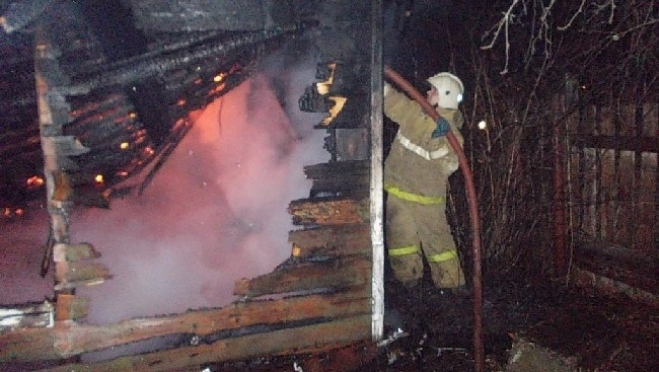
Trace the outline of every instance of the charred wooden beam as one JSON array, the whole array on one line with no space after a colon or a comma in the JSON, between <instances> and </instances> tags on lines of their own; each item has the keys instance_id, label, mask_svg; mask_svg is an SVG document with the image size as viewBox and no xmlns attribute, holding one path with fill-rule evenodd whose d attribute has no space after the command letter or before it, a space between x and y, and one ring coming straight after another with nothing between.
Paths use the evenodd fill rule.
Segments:
<instances>
[{"instance_id":1,"label":"charred wooden beam","mask_svg":"<svg viewBox=\"0 0 659 372\"><path fill-rule=\"evenodd\" d=\"M313 179L318 179L328 177L332 178L338 176L347 175L345 174L360 176L368 176L370 173L369 163L366 161L360 160L358 161L346 161L323 163L306 166L304 168L304 172L307 177Z\"/></svg>"},{"instance_id":2,"label":"charred wooden beam","mask_svg":"<svg viewBox=\"0 0 659 372\"><path fill-rule=\"evenodd\" d=\"M369 164L365 161L340 161L313 165L305 167L304 170L307 177L313 180L311 192L312 197L320 196L328 194L335 196L350 196L354 197L367 196L369 191L370 173Z\"/></svg>"},{"instance_id":3,"label":"charred wooden beam","mask_svg":"<svg viewBox=\"0 0 659 372\"><path fill-rule=\"evenodd\" d=\"M370 283L371 261L360 257L348 257L337 259L330 259L318 262L306 262L299 264L293 264L280 270L251 279L244 279L237 282L234 288L234 294L249 297L254 297L271 294L311 291L316 290L336 290L359 286L365 286Z\"/></svg>"},{"instance_id":4,"label":"charred wooden beam","mask_svg":"<svg viewBox=\"0 0 659 372\"><path fill-rule=\"evenodd\" d=\"M369 211L369 203L368 199L355 200L350 198L344 199L304 199L292 201L289 205L288 212L292 215L293 223L297 225L336 225L359 224L368 223L370 214Z\"/></svg>"},{"instance_id":5,"label":"charred wooden beam","mask_svg":"<svg viewBox=\"0 0 659 372\"><path fill-rule=\"evenodd\" d=\"M303 260L312 257L340 256L359 255L370 254L371 248L371 244L369 236L370 232L370 227L364 223L359 225L333 226L291 231L289 234L289 240L293 245L293 256Z\"/></svg>"},{"instance_id":6,"label":"charred wooden beam","mask_svg":"<svg viewBox=\"0 0 659 372\"><path fill-rule=\"evenodd\" d=\"M228 1L214 2L199 1L191 2L175 2L164 0L142 0L138 1L130 1L138 27L154 32L173 32L223 29L224 30L254 30L265 29L295 22L297 17L297 10L296 3L289 0L243 0L239 2Z\"/></svg>"},{"instance_id":7,"label":"charred wooden beam","mask_svg":"<svg viewBox=\"0 0 659 372\"><path fill-rule=\"evenodd\" d=\"M70 241L69 230L69 213L71 206L70 197L71 193L68 176L63 170L69 151L64 151L66 147L74 149L73 153L79 153L85 150L70 137L63 136L62 126L67 120L70 107L63 96L53 91L52 87L68 80L62 74L57 59L58 52L51 44L47 31L43 26L39 26L36 33L35 54L35 84L37 96L41 142L44 162L44 173L46 181L46 197L50 219L50 233L42 261L42 276L47 272L53 253L52 248L57 245L64 245ZM66 267L56 266L55 278L62 278L67 276ZM59 146L60 143L74 143L70 146ZM60 153L62 149L64 154Z\"/></svg>"},{"instance_id":8,"label":"charred wooden beam","mask_svg":"<svg viewBox=\"0 0 659 372\"><path fill-rule=\"evenodd\" d=\"M245 302L235 303L220 309L192 311L173 316L135 319L104 326L83 325L72 322L56 322L55 327L46 329L23 329L19 331L0 334L0 368L5 363L60 359L95 351L169 335L186 334L202 339L217 339L217 337L209 337L221 332L235 330L252 326L296 322L306 319L337 318L354 316L368 311L370 299L362 293L348 292L343 294L325 295L315 295L277 300ZM229 338L231 332L225 332Z\"/></svg>"},{"instance_id":9,"label":"charred wooden beam","mask_svg":"<svg viewBox=\"0 0 659 372\"><path fill-rule=\"evenodd\" d=\"M253 47L261 43L265 43L277 40L282 37L299 31L297 24L292 26L263 31L244 33L212 40L205 43L174 51L162 50L160 54L154 56L150 53L114 63L107 66L102 70L85 76L76 76L71 85L60 85L61 92L72 95L83 94L99 88L119 85L124 86L164 75L169 72L199 63L210 58L217 57L227 58L234 54L242 53L246 48Z\"/></svg>"},{"instance_id":10,"label":"charred wooden beam","mask_svg":"<svg viewBox=\"0 0 659 372\"><path fill-rule=\"evenodd\" d=\"M370 314L341 319L330 323L324 323L280 330L264 334L251 335L218 341L211 344L202 344L135 356L123 357L108 361L91 364L72 364L41 370L43 372L66 372L82 370L100 372L109 371L133 371L164 372L202 370L206 364L227 361L243 360L264 355L274 356L295 353L318 353L325 352L366 339L370 336Z\"/></svg>"}]
</instances>

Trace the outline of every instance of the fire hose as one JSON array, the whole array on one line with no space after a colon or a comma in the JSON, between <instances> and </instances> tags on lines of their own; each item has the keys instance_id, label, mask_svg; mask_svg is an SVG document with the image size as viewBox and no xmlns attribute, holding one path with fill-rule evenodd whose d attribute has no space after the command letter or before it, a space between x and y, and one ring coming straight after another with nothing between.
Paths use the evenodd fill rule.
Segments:
<instances>
[{"instance_id":1,"label":"fire hose","mask_svg":"<svg viewBox=\"0 0 659 372\"><path fill-rule=\"evenodd\" d=\"M460 168L464 177L467 196L469 207L469 212L473 239L472 244L473 274L472 273L473 289L473 340L475 367L476 372L484 372L484 347L482 329L482 307L483 303L482 290L482 262L480 232L480 224L478 212L477 201L472 172L470 168L463 150L454 134L450 130L445 136L458 157ZM385 76L403 90L411 97L418 102L426 113L435 121L439 120L439 115L429 102L406 80L388 66L384 66L384 72Z\"/></svg>"}]
</instances>

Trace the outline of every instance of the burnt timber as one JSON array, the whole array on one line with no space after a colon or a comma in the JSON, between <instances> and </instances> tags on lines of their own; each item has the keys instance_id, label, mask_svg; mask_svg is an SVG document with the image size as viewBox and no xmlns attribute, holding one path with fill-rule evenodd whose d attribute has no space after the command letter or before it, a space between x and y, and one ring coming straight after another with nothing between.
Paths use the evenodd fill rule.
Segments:
<instances>
[{"instance_id":1,"label":"burnt timber","mask_svg":"<svg viewBox=\"0 0 659 372\"><path fill-rule=\"evenodd\" d=\"M381 155L369 160L369 151L342 153L343 147L369 149L370 123L381 109L370 91L379 90L381 62L370 43L378 37L378 26L362 18L378 19L379 3L358 5L348 1L313 2L312 17L324 14L311 40L322 53L319 71L327 64L351 66L341 84L335 84L325 101L339 97L350 103L317 129L327 131L331 162L301 169L313 183L309 198L291 201L288 212L298 229L290 232L291 256L270 274L236 282L234 292L242 298L227 307L189 311L185 313L133 319L105 326L85 325L84 318L89 304L86 299L75 295L75 288L111 280L112 272L93 261L99 254L90 243L69 243L66 236L54 242L53 251L57 281L54 309L49 303L20 310L23 318L36 320L0 331L0 367L48 371L196 371L215 364L258 357L330 351L350 344L364 343L363 355L348 358L360 362L373 356L379 327L374 319L373 278L381 269L374 265L373 242L373 162L381 164ZM69 140L50 155L60 162L53 167L53 200L63 211L55 211L54 218L61 218L74 201L68 188L86 189L81 174L91 173L101 167L121 165L131 176L150 163L164 162L186 130L185 116L247 79L254 62L288 38L299 37L305 26L280 8L289 6L304 10L310 8L294 1L274 2L249 1L262 15L261 22L246 12L243 20L206 9L191 12L202 18L174 17L169 24L155 20L157 9L165 9L175 2L161 0L133 5L137 24L151 38L150 52L126 57L108 56L87 25L81 27L74 11L63 7L52 14L54 1L34 2L44 6L30 14L46 39L38 42L45 58L43 71L48 81L43 97L60 97L42 99L45 109L55 110L54 120ZM151 85L165 106L159 119L167 123L159 137L146 138L144 129L156 132L125 90L126 86L139 90ZM146 343L164 338L177 341L137 355L127 351L118 357L87 363L80 358L90 353ZM137 145L132 158L98 160L103 147L127 140ZM203 86L191 89L199 81L220 73L227 79L222 91ZM67 153L66 148L76 149L74 138L82 138L93 156ZM38 135L35 131L22 156L38 156ZM12 109L37 104L28 91L23 100L12 103ZM360 22L345 23L347 14L360 14ZM219 9L236 12L233 2L227 2ZM76 65L74 54L83 52L85 59ZM94 202L104 202L105 194L90 196ZM6 18L2 27L19 27ZM16 133L3 131L3 142ZM55 135L42 129L41 139ZM382 213L375 213L375 232ZM188 33L194 37L181 40L181 33ZM59 184L55 170L63 170ZM219 22L226 30L213 30ZM354 87L371 79L371 85ZM107 132L111 126L122 131ZM190 70L190 64L202 67Z\"/></svg>"}]
</instances>

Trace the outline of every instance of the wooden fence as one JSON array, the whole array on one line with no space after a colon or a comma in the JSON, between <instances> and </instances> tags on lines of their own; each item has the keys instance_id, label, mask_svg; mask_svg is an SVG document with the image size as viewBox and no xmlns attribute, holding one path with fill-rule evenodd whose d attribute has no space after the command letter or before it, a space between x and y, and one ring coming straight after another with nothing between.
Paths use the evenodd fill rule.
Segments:
<instances>
[{"instance_id":1,"label":"wooden fence","mask_svg":"<svg viewBox=\"0 0 659 372\"><path fill-rule=\"evenodd\" d=\"M654 294L659 293L657 269L659 261L659 103L634 104L622 103L618 101L610 104L585 106L566 120L567 160L564 165L567 169L563 193L566 199L568 235L574 248L573 267L577 279L611 291L623 292L634 297L655 300Z\"/></svg>"}]
</instances>

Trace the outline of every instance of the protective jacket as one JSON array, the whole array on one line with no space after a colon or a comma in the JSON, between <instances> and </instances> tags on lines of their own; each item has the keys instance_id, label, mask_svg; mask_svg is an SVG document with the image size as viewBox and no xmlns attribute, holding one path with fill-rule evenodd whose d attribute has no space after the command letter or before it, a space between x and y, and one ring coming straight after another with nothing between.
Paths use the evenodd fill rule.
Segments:
<instances>
[{"instance_id":1,"label":"protective jacket","mask_svg":"<svg viewBox=\"0 0 659 372\"><path fill-rule=\"evenodd\" d=\"M390 263L395 277L407 285L417 282L423 277L423 254L430 266L432 279L436 286L440 288L458 287L464 284L464 279L454 240L446 220L445 207L446 186L448 178L459 166L458 159L445 136L431 138L438 125L432 118L424 113L419 103L411 99L387 85L384 101L384 114L400 126L385 162L385 189L388 193L385 231ZM463 140L458 130L462 125L464 119L459 111L439 108L438 113L448 121L453 133L462 145Z\"/></svg>"},{"instance_id":2,"label":"protective jacket","mask_svg":"<svg viewBox=\"0 0 659 372\"><path fill-rule=\"evenodd\" d=\"M457 155L452 149L446 137L431 138L432 132L436 129L436 124L431 117L424 113L419 103L410 99L402 93L390 88L385 96L384 107L384 112L387 117L399 125L399 129L386 160L384 173L385 187L390 192L395 188L399 188L403 192L431 198L445 196L447 179L459 166ZM438 113L448 121L455 136L462 146L463 139L459 131L463 123L463 118L460 111L437 108Z\"/></svg>"}]
</instances>

